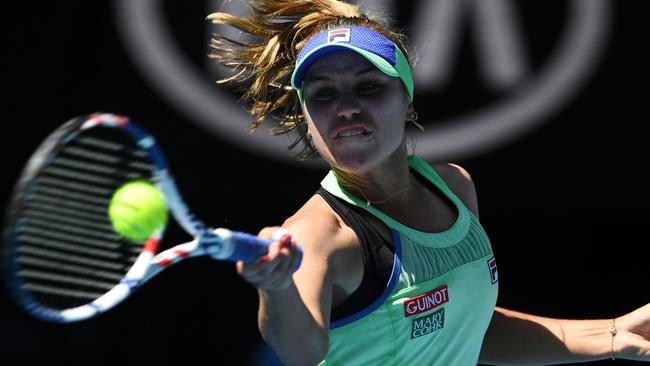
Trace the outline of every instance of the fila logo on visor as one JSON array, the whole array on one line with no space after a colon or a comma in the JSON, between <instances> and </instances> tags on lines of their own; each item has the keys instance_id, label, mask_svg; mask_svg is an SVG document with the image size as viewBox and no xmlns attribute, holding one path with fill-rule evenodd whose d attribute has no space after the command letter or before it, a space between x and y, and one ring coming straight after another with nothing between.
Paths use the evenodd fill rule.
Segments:
<instances>
[{"instance_id":1,"label":"fila logo on visor","mask_svg":"<svg viewBox=\"0 0 650 366\"><path fill-rule=\"evenodd\" d=\"M327 43L333 43L344 42L349 43L350 41L350 28L344 28L340 29L337 29L329 31L328 34L327 39L328 39Z\"/></svg>"}]
</instances>

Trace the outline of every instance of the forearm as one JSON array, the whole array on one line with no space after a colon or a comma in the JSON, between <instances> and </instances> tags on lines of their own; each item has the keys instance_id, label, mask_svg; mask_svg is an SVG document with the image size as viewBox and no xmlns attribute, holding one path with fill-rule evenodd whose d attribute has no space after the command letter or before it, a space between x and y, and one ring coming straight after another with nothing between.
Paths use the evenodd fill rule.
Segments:
<instances>
[{"instance_id":1,"label":"forearm","mask_svg":"<svg viewBox=\"0 0 650 366\"><path fill-rule=\"evenodd\" d=\"M575 320L555 319L536 316L513 311L497 307L485 337L479 361L486 364L507 365L513 364L522 365L533 365L583 362L609 358L611 349L612 337L609 328L612 323L611 319L597 320Z\"/></svg>"},{"instance_id":2,"label":"forearm","mask_svg":"<svg viewBox=\"0 0 650 366\"><path fill-rule=\"evenodd\" d=\"M274 350L280 359L287 365L313 365L319 362L324 358L327 351L328 333L322 322L314 318L312 314L302 300L296 287L292 284L288 289L280 291L269 291L259 290L260 303L258 317L258 323L261 334L265 340Z\"/></svg>"}]
</instances>

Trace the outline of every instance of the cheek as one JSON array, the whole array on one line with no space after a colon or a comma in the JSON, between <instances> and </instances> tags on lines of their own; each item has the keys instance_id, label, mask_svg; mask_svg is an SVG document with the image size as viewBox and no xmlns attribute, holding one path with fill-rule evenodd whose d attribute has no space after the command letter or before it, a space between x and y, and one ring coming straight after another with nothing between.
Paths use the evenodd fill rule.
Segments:
<instances>
[{"instance_id":1,"label":"cheek","mask_svg":"<svg viewBox=\"0 0 650 366\"><path fill-rule=\"evenodd\" d=\"M320 105L317 103L308 103L303 108L303 113L310 133L314 142L327 140L327 133L331 130L332 124L338 120L336 110L332 105Z\"/></svg>"},{"instance_id":2,"label":"cheek","mask_svg":"<svg viewBox=\"0 0 650 366\"><path fill-rule=\"evenodd\" d=\"M383 125L389 127L398 127L403 128L406 119L407 105L399 101L399 99L392 97L394 98L382 98L377 100L369 101L365 106L365 110L372 115L373 119L378 122L382 122Z\"/></svg>"},{"instance_id":3,"label":"cheek","mask_svg":"<svg viewBox=\"0 0 650 366\"><path fill-rule=\"evenodd\" d=\"M312 140L314 146L321 156L327 161L331 161L331 154L323 138L325 135L326 128L323 123L317 123L317 121L314 121L309 111L306 107L303 111L305 117L305 121L307 122L308 133Z\"/></svg>"},{"instance_id":4,"label":"cheek","mask_svg":"<svg viewBox=\"0 0 650 366\"><path fill-rule=\"evenodd\" d=\"M325 129L325 122L327 119L323 114L313 108L308 108L304 107L303 110L304 118L307 123L308 131L309 135L314 139L319 138L322 134Z\"/></svg>"},{"instance_id":5,"label":"cheek","mask_svg":"<svg viewBox=\"0 0 650 366\"><path fill-rule=\"evenodd\" d=\"M335 114L332 106L326 104L318 103L313 103L307 102L303 107L303 112L308 119L313 122L314 125L319 126L331 118L331 116Z\"/></svg>"}]
</instances>

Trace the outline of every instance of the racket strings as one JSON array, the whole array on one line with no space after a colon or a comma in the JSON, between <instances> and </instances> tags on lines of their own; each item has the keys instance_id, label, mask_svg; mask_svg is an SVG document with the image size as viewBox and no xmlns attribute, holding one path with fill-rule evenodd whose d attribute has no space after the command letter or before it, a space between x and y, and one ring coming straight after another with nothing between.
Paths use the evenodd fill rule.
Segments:
<instances>
[{"instance_id":1,"label":"racket strings","mask_svg":"<svg viewBox=\"0 0 650 366\"><path fill-rule=\"evenodd\" d=\"M154 169L145 150L140 149L128 136L118 130L103 128L95 128L75 135L46 160L47 164L27 190L25 201L16 229L18 276L23 290L31 294L34 300L44 306L61 309L82 305L99 297L118 283L136 260L143 246L122 239L113 230L107 214L109 202L114 191L126 181L138 179L151 179Z\"/></svg>"}]
</instances>

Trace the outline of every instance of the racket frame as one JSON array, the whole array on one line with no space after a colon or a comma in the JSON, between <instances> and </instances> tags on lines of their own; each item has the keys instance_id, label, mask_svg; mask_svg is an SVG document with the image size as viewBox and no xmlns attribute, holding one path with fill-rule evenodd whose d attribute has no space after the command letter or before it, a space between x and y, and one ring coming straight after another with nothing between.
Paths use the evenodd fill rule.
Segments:
<instances>
[{"instance_id":1,"label":"racket frame","mask_svg":"<svg viewBox=\"0 0 650 366\"><path fill-rule=\"evenodd\" d=\"M169 266L189 258L206 255L218 260L251 262L267 252L269 244L279 239L279 235L270 240L263 239L251 234L232 231L224 228L210 229L192 213L180 194L162 152L153 136L127 117L109 113L95 113L90 115L77 117L68 121L47 137L31 157L14 189L5 221L4 232L5 246L4 259L9 290L23 309L36 318L50 322L61 323L76 322L94 317L114 307L123 301L139 287ZM30 188L30 184L66 145L81 133L92 128L110 128L123 130L142 149L147 152L154 167L151 181L162 192L168 209L178 224L194 238L190 241L177 245L162 252L157 252L166 227L159 228L145 241L142 250L133 264L119 283L103 295L88 303L68 309L56 309L41 305L28 291L21 289L21 281L16 275L19 265L14 258L16 254L12 243L16 224L16 220L24 206L23 198ZM294 270L299 267L302 253L298 246L299 258Z\"/></svg>"}]
</instances>

